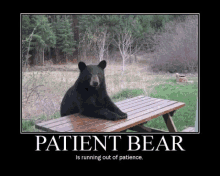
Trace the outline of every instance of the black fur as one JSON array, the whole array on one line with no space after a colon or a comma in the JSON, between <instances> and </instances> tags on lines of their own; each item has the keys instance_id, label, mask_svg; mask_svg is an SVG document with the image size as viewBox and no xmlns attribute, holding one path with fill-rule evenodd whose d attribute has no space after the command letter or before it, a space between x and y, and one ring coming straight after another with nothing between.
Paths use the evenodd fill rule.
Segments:
<instances>
[{"instance_id":1,"label":"black fur","mask_svg":"<svg viewBox=\"0 0 220 176\"><path fill-rule=\"evenodd\" d=\"M105 119L110 120L114 120L123 119L127 118L127 114L121 111L111 100L107 93L106 88L104 72L106 65L106 61L104 60L97 65L90 65L86 66L85 62L79 62L78 66L80 71L80 75L75 83L66 93L62 101L60 111L61 117L76 113L79 113L83 115L93 117Z\"/></svg>"}]
</instances>

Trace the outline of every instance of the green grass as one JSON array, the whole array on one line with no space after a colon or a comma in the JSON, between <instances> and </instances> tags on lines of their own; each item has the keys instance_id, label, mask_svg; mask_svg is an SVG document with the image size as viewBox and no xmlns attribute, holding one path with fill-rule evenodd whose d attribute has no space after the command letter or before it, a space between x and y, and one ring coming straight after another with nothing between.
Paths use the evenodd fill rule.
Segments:
<instances>
[{"instance_id":1,"label":"green grass","mask_svg":"<svg viewBox=\"0 0 220 176\"><path fill-rule=\"evenodd\" d=\"M35 124L33 120L22 120L22 131L27 131L35 125L33 124Z\"/></svg>"},{"instance_id":2,"label":"green grass","mask_svg":"<svg viewBox=\"0 0 220 176\"><path fill-rule=\"evenodd\" d=\"M112 101L115 102L122 101L122 100L134 97L141 95L145 94L143 93L145 92L141 89L123 89L123 90L119 92L111 97Z\"/></svg>"},{"instance_id":3,"label":"green grass","mask_svg":"<svg viewBox=\"0 0 220 176\"><path fill-rule=\"evenodd\" d=\"M33 119L31 120L26 120L22 119L22 132L38 132L39 130L35 128L36 119L38 121L46 121L51 119L55 119L60 117L60 113L59 111L54 114L50 116L47 116L43 114L41 116L37 117L33 117Z\"/></svg>"},{"instance_id":4,"label":"green grass","mask_svg":"<svg viewBox=\"0 0 220 176\"><path fill-rule=\"evenodd\" d=\"M191 126L195 126L196 107L198 92L198 86L197 82L193 83L179 84L172 80L167 80L165 84L162 84L156 87L154 92L150 94L150 97L157 98L167 99L181 102L185 102L185 106L177 110L172 118L177 129L177 131L181 131L185 129L186 127ZM146 126L163 130L168 131L168 130L161 115L157 118L153 119L146 124ZM132 132L134 131L128 130L126 131L128 132Z\"/></svg>"}]
</instances>

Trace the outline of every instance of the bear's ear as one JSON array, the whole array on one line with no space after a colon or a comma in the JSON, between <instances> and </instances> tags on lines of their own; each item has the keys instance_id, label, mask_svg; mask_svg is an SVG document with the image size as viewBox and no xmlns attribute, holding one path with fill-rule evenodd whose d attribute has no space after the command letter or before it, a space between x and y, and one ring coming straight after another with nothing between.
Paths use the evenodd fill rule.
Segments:
<instances>
[{"instance_id":1,"label":"bear's ear","mask_svg":"<svg viewBox=\"0 0 220 176\"><path fill-rule=\"evenodd\" d=\"M107 61L103 60L97 65L103 69L106 67L106 62Z\"/></svg>"},{"instance_id":2,"label":"bear's ear","mask_svg":"<svg viewBox=\"0 0 220 176\"><path fill-rule=\"evenodd\" d=\"M79 62L78 65L78 69L79 67L80 71L82 71L86 68L86 64L83 62Z\"/></svg>"}]
</instances>

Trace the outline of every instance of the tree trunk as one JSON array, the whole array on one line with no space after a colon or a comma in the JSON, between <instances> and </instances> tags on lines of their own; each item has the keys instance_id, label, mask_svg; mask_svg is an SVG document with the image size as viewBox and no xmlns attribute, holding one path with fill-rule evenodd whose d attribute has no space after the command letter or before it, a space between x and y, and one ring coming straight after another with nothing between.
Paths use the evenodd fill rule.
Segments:
<instances>
[{"instance_id":1,"label":"tree trunk","mask_svg":"<svg viewBox=\"0 0 220 176\"><path fill-rule=\"evenodd\" d=\"M75 51L73 53L73 58L76 59L78 60L76 61L79 61L78 52L78 47L79 39L79 35L78 22L77 15L72 15L72 19L73 21L72 26L74 34L74 41L76 41Z\"/></svg>"},{"instance_id":2,"label":"tree trunk","mask_svg":"<svg viewBox=\"0 0 220 176\"><path fill-rule=\"evenodd\" d=\"M58 62L58 48L55 48L56 61L56 65Z\"/></svg>"},{"instance_id":3,"label":"tree trunk","mask_svg":"<svg viewBox=\"0 0 220 176\"><path fill-rule=\"evenodd\" d=\"M43 52L42 50L42 55L43 65L44 67L44 48L42 48Z\"/></svg>"},{"instance_id":4,"label":"tree trunk","mask_svg":"<svg viewBox=\"0 0 220 176\"><path fill-rule=\"evenodd\" d=\"M51 48L49 48L49 61L51 57Z\"/></svg>"},{"instance_id":5,"label":"tree trunk","mask_svg":"<svg viewBox=\"0 0 220 176\"><path fill-rule=\"evenodd\" d=\"M64 59L67 64L67 54L68 53L64 52Z\"/></svg>"},{"instance_id":6,"label":"tree trunk","mask_svg":"<svg viewBox=\"0 0 220 176\"><path fill-rule=\"evenodd\" d=\"M124 67L125 59L123 56L123 65L122 69L124 72Z\"/></svg>"},{"instance_id":7,"label":"tree trunk","mask_svg":"<svg viewBox=\"0 0 220 176\"><path fill-rule=\"evenodd\" d=\"M108 49L109 45L108 44L106 50L107 48L107 62L108 60Z\"/></svg>"},{"instance_id":8,"label":"tree trunk","mask_svg":"<svg viewBox=\"0 0 220 176\"><path fill-rule=\"evenodd\" d=\"M36 43L36 48L35 46L36 52L34 60L34 65L37 65L39 61L38 62L39 56L39 50L38 43Z\"/></svg>"}]
</instances>

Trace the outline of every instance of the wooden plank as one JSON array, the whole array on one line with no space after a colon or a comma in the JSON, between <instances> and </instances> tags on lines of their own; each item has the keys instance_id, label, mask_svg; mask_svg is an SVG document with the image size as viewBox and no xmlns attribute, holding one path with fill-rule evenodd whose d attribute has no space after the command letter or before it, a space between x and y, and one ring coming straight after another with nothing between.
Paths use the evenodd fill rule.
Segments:
<instances>
[{"instance_id":1,"label":"wooden plank","mask_svg":"<svg viewBox=\"0 0 220 176\"><path fill-rule=\"evenodd\" d=\"M139 113L144 110L146 113L151 111L155 111L155 109L160 108L161 105L165 106L171 104L172 104L174 103L168 100L163 100L165 101L160 101L154 104L149 105L147 109L146 106L142 105L139 109L136 109L132 111L127 112L128 116L128 118L126 119L124 119L116 121L111 121L107 120L103 123L91 123L90 126L86 126L88 127L88 132L95 130L95 131L99 129L102 130L105 128L106 128L110 126L117 125L115 124L121 123L125 120L128 120L135 117L133 116L138 113ZM166 103L170 102L169 103L169 104Z\"/></svg>"},{"instance_id":2,"label":"wooden plank","mask_svg":"<svg viewBox=\"0 0 220 176\"><path fill-rule=\"evenodd\" d=\"M103 124L100 124L98 129L94 127L92 128L97 130L95 131L102 131L109 132L109 130L118 131L124 130L133 126L135 126L141 123L151 120L152 118L156 118L158 116L179 108L185 105L184 103L177 103L169 102L172 104L156 104L161 106L160 107L160 108L156 110L156 107L145 110L144 108L139 108L141 109L140 111L136 110L135 110L136 112L135 113L131 112L128 112L128 118L117 121L112 121L114 122L109 121ZM88 132L94 132L94 130L88 129L87 133ZM165 112L162 111L165 110Z\"/></svg>"},{"instance_id":3,"label":"wooden plank","mask_svg":"<svg viewBox=\"0 0 220 176\"><path fill-rule=\"evenodd\" d=\"M57 132L50 129L43 126L37 125L36 123L35 128L41 130L48 132Z\"/></svg>"},{"instance_id":4,"label":"wooden plank","mask_svg":"<svg viewBox=\"0 0 220 176\"><path fill-rule=\"evenodd\" d=\"M37 132L48 132L46 131L42 131L44 130L37 129Z\"/></svg>"},{"instance_id":5,"label":"wooden plank","mask_svg":"<svg viewBox=\"0 0 220 176\"><path fill-rule=\"evenodd\" d=\"M60 119L55 119L40 123L35 125L36 128L46 131L59 132L109 132L110 129L113 129L113 131L126 131L126 129L147 121L158 116L158 113L162 115L161 109L164 109L168 112L173 111L185 105L186 104L168 100L139 96L130 99L124 100L120 102L116 103L120 109L128 114L128 118L117 121L112 121L101 119L83 116L79 114L76 114L59 118ZM171 109L167 109L164 107L170 107ZM174 106L171 105L176 105Z\"/></svg>"},{"instance_id":6,"label":"wooden plank","mask_svg":"<svg viewBox=\"0 0 220 176\"><path fill-rule=\"evenodd\" d=\"M170 133L171 132L177 132L177 130L172 119L171 115L168 113L166 114L165 115L164 113L163 118Z\"/></svg>"},{"instance_id":7,"label":"wooden plank","mask_svg":"<svg viewBox=\"0 0 220 176\"><path fill-rule=\"evenodd\" d=\"M69 116L61 117L57 119L47 120L49 121L38 123L37 126L45 126L49 124L54 124L55 122L59 122L60 124L65 123L67 122L65 121L68 121L70 116L72 115ZM125 104L130 103L130 101L124 100L123 102L125 103L118 106L121 106ZM144 98L140 100L146 100L146 98L142 96L137 96L139 97L134 97L137 99L141 97L142 97ZM85 120L89 121L91 120L87 119ZM149 98L151 97L147 97L147 99ZM95 120L94 118L93 123ZM128 100L130 100L129 98ZM88 118L90 118L89 116ZM98 118L97 120L99 120ZM78 116L78 113L77 114Z\"/></svg>"},{"instance_id":8,"label":"wooden plank","mask_svg":"<svg viewBox=\"0 0 220 176\"><path fill-rule=\"evenodd\" d=\"M166 100L153 98L151 102L146 102L146 104L143 100L144 103L140 104L139 102L139 105L133 107L132 106L134 105L130 105L127 107L132 107L132 108L129 109L130 113L129 111L128 115L131 115L131 113L135 113L140 111L140 108L144 109L148 109L161 104L165 102L171 102L168 100ZM96 121L89 123L88 121L87 126L88 129L87 130L91 129L95 129L95 130L101 126L106 126L104 127L110 126L108 125L114 123L114 121L105 120L101 120L96 118L93 119L96 119ZM69 127L65 126L65 130L67 130L69 132L73 132L73 129L70 125ZM122 111L125 110L129 110L125 107L121 109ZM74 132L78 131L78 129L75 129ZM59 130L64 130L64 128L63 128ZM159 100L160 102L158 105ZM88 117L91 118L92 120L92 117ZM128 111L124 111L126 112ZM81 128L80 130L82 130ZM156 103L158 104L155 104Z\"/></svg>"},{"instance_id":9,"label":"wooden plank","mask_svg":"<svg viewBox=\"0 0 220 176\"><path fill-rule=\"evenodd\" d=\"M139 106L136 110L136 107L130 108L126 110L128 111L127 113L131 119L132 115L142 112L147 113L145 112L156 111L158 109L162 108L160 107L163 106L161 107L172 105L170 104L174 104L174 103L168 100L163 100L165 101L159 101L152 103L154 104L150 104L147 106L146 107L143 103L143 106Z\"/></svg>"},{"instance_id":10,"label":"wooden plank","mask_svg":"<svg viewBox=\"0 0 220 176\"><path fill-rule=\"evenodd\" d=\"M169 112L180 108L184 106L185 104L180 102L178 103L176 103L170 106L164 107L160 109L156 112L152 112L145 114L139 115L138 113L137 117L133 118L132 117L132 121L129 120L127 121L123 119L125 121L122 123L118 124L114 126L111 126L107 128L103 129L103 132L119 132L126 129L137 125L141 123L143 123L147 120L148 121L161 115L165 114ZM99 130L96 131L99 132Z\"/></svg>"},{"instance_id":11,"label":"wooden plank","mask_svg":"<svg viewBox=\"0 0 220 176\"><path fill-rule=\"evenodd\" d=\"M54 128L51 129L53 129L60 132L70 132L68 131L75 132L83 132L85 131L92 126L92 125L97 127L100 124L102 124L109 121L109 120L93 118L92 117L88 117L85 118L85 116L80 115L80 118L74 121L73 119L71 122L71 124L67 125L69 124L64 125L60 125ZM85 119L82 123L81 120L81 119ZM74 116L75 115L70 115L74 118L75 120ZM82 124L85 120L86 123ZM88 118L88 120L86 120L86 118Z\"/></svg>"},{"instance_id":12,"label":"wooden plank","mask_svg":"<svg viewBox=\"0 0 220 176\"><path fill-rule=\"evenodd\" d=\"M152 98L150 99L144 99L141 101L135 102L131 104L126 104L122 106L119 105L118 107L123 111L125 111L130 108L137 109L140 107L145 106L146 106L147 109L147 106L155 103L161 101L168 101L170 100L166 100L160 99Z\"/></svg>"},{"instance_id":13,"label":"wooden plank","mask_svg":"<svg viewBox=\"0 0 220 176\"><path fill-rule=\"evenodd\" d=\"M134 100L143 98L145 96L142 95L140 96L139 96L131 98L114 103L117 105L120 105Z\"/></svg>"},{"instance_id":14,"label":"wooden plank","mask_svg":"<svg viewBox=\"0 0 220 176\"><path fill-rule=\"evenodd\" d=\"M63 121L64 119L64 121L69 119L68 116L64 116L66 117L61 117L56 119L52 119L44 122L39 123L36 125L42 126L46 126L48 124L54 123L59 121Z\"/></svg>"},{"instance_id":15,"label":"wooden plank","mask_svg":"<svg viewBox=\"0 0 220 176\"><path fill-rule=\"evenodd\" d=\"M148 107L146 106L152 104L158 101L164 101L163 99L159 99L147 97L139 96L141 97L136 97L136 100L138 99L138 101L137 100L135 104L134 102L131 104L130 104L131 102L129 101L126 102L124 101L123 107L120 107L122 105L119 105L119 107L120 109L128 111L134 110L134 106L136 110L138 107L145 106L146 110ZM63 124L71 122L69 121L71 117L70 116L66 116L58 119L55 119L40 123L35 126L38 128L40 127L38 126L44 126L45 128L49 128L60 125L63 127L65 126L65 127L69 125L62 125ZM98 126L98 124L103 122L102 119L87 117L81 115L81 117L84 117L86 124L97 123ZM76 117L72 116L72 118L76 118L71 121L77 121L78 119ZM56 127L56 129L60 128L61 127ZM128 109L129 107L133 107L129 109ZM55 130L55 128L52 129ZM141 98L141 101L139 101L140 100ZM72 129L71 127L70 130ZM70 124L69 126L71 126Z\"/></svg>"},{"instance_id":16,"label":"wooden plank","mask_svg":"<svg viewBox=\"0 0 220 176\"><path fill-rule=\"evenodd\" d=\"M52 127L51 130L58 132L65 132L66 130L65 131L66 127L68 130L71 129L72 129L73 132L76 132L75 128L77 127L81 127L79 126L77 126L71 123L64 123L66 124L61 124L57 126ZM84 125L80 126L83 127L84 127Z\"/></svg>"},{"instance_id":17,"label":"wooden plank","mask_svg":"<svg viewBox=\"0 0 220 176\"><path fill-rule=\"evenodd\" d=\"M82 115L78 113L77 114L66 116L66 118L61 121L56 121L53 123L46 124L40 127L43 127L45 129L49 128L51 130L49 131L60 132L64 132L68 130L72 130L74 132L82 132L83 129L81 128L85 128L92 123L96 123L98 121L99 123L103 123L104 122L108 120L106 120L100 119L87 117ZM38 126L37 128L39 128Z\"/></svg>"},{"instance_id":18,"label":"wooden plank","mask_svg":"<svg viewBox=\"0 0 220 176\"><path fill-rule=\"evenodd\" d=\"M133 105L137 103L141 103L143 101L150 101L154 99L155 98L145 97L140 97L139 99L131 100L133 101L128 101L122 104L115 104L119 107L122 108L124 106Z\"/></svg>"},{"instance_id":19,"label":"wooden plank","mask_svg":"<svg viewBox=\"0 0 220 176\"><path fill-rule=\"evenodd\" d=\"M45 122L40 123L35 125L35 127L39 129L39 128L43 127L45 129L55 126L58 126L56 125L67 123L71 121L70 117L68 116L64 116L66 117L61 117L57 119L53 119ZM75 118L74 120L76 120Z\"/></svg>"},{"instance_id":20,"label":"wooden plank","mask_svg":"<svg viewBox=\"0 0 220 176\"><path fill-rule=\"evenodd\" d=\"M44 126L46 124L52 123L56 120L57 121L59 121L63 118L67 118L65 117L60 117L60 118L48 120L49 121L44 121L36 124L39 126Z\"/></svg>"},{"instance_id":21,"label":"wooden plank","mask_svg":"<svg viewBox=\"0 0 220 176\"><path fill-rule=\"evenodd\" d=\"M134 101L125 103L121 105L116 105L122 110L123 108L123 110L127 108L128 107L137 107L135 106L140 105L144 103L147 104L145 103L153 104L153 102L162 101L170 101L172 100L159 99L157 98L143 97L142 98L135 100ZM174 102L176 102L175 100Z\"/></svg>"},{"instance_id":22,"label":"wooden plank","mask_svg":"<svg viewBox=\"0 0 220 176\"><path fill-rule=\"evenodd\" d=\"M172 103L170 104L175 103L168 100L164 100L162 101L158 99L157 101L157 99L155 100L150 102L146 102L145 104L145 102L139 105L136 105L134 106L121 108L122 111L126 111L125 112L130 114L130 115L143 110L147 110L152 108L155 107L156 109L161 107L159 106L162 104ZM129 113L130 112L132 113Z\"/></svg>"}]
</instances>

